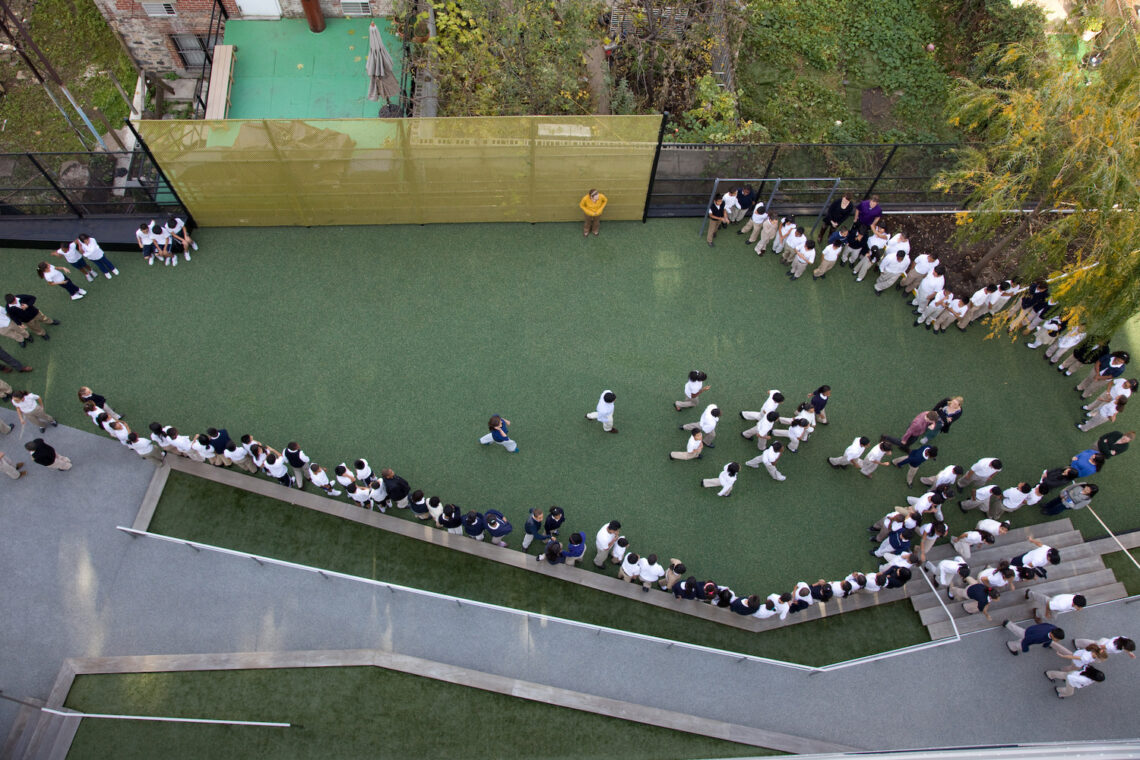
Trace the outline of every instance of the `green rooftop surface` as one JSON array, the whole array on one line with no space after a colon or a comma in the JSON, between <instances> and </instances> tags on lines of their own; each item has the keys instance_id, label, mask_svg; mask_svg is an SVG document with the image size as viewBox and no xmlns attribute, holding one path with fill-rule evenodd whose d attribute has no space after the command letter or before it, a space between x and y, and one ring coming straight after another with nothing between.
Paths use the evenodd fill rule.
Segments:
<instances>
[{"instance_id":1,"label":"green rooftop surface","mask_svg":"<svg viewBox=\"0 0 1140 760\"><path fill-rule=\"evenodd\" d=\"M305 19L257 20L233 20L226 23L223 43L236 46L229 119L265 118L346 118L377 117L382 102L367 101L369 81L364 69L368 52L369 24L375 21L381 30L383 40L392 58L398 79L401 66L401 48L398 39L392 35L388 19L378 18L328 18L324 32L312 34Z\"/></svg>"}]
</instances>

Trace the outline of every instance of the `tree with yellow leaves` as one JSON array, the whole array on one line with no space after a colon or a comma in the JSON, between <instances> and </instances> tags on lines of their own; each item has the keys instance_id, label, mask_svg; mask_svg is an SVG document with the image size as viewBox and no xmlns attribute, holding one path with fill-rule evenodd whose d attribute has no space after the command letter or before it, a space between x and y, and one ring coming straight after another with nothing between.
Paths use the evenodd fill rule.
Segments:
<instances>
[{"instance_id":1,"label":"tree with yellow leaves","mask_svg":"<svg viewBox=\"0 0 1140 760\"><path fill-rule=\"evenodd\" d=\"M1015 260L1021 281L1056 278L1051 290L1070 320L1082 322L1090 334L1111 335L1140 308L1140 68L1137 63L1135 30L1123 27L1116 29L1115 43L1101 66L1093 71L1074 58L1067 60L1049 46L1007 46L990 78L978 82L959 80L948 103L949 119L977 141L959 150L956 168L942 173L935 183L941 190L967 192L968 222L957 227L958 242L979 243L999 236L971 272L976 278L988 262L1001 255ZM1012 210L1022 215L1012 230L1006 228Z\"/></svg>"}]
</instances>

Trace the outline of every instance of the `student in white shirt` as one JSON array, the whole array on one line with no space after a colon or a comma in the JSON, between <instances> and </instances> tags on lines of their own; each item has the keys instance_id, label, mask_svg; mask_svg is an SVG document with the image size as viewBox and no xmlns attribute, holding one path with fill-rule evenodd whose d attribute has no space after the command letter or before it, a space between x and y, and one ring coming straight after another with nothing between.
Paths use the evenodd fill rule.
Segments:
<instances>
[{"instance_id":1,"label":"student in white shirt","mask_svg":"<svg viewBox=\"0 0 1140 760\"><path fill-rule=\"evenodd\" d=\"M1101 395L1082 407L1090 416L1100 408L1120 399L1129 399L1140 383L1136 379L1116 378Z\"/></svg>"},{"instance_id":2,"label":"student in white shirt","mask_svg":"<svg viewBox=\"0 0 1140 760\"><path fill-rule=\"evenodd\" d=\"M154 241L155 249L155 255L162 259L165 265L170 265L177 266L178 262L177 255L172 253L170 249L171 243L171 235L165 228L152 220L150 224L150 231Z\"/></svg>"},{"instance_id":3,"label":"student in white shirt","mask_svg":"<svg viewBox=\"0 0 1140 760\"><path fill-rule=\"evenodd\" d=\"M874 285L874 289L877 295L881 295L883 291L889 288L907 271L910 261L906 254L900 250L894 255L884 254L879 265L880 274Z\"/></svg>"},{"instance_id":4,"label":"student in white shirt","mask_svg":"<svg viewBox=\"0 0 1140 760\"><path fill-rule=\"evenodd\" d=\"M372 470L366 459L362 458L355 460L353 467L356 480L362 483L367 483L372 480L373 474Z\"/></svg>"},{"instance_id":5,"label":"student in white shirt","mask_svg":"<svg viewBox=\"0 0 1140 760\"><path fill-rule=\"evenodd\" d=\"M38 395L25 390L17 390L12 393L10 399L17 412L17 415L22 426L29 421L40 428L40 432L44 433L49 425L53 427L58 426L57 421L51 416L47 414L41 399Z\"/></svg>"},{"instance_id":6,"label":"student in white shirt","mask_svg":"<svg viewBox=\"0 0 1140 760\"><path fill-rule=\"evenodd\" d=\"M772 214L766 214L767 217L760 226L760 235L759 240L754 249L758 256L763 256L767 249L768 245L774 241L779 231L779 222ZM749 242L755 237L756 233L754 230Z\"/></svg>"},{"instance_id":7,"label":"student in white shirt","mask_svg":"<svg viewBox=\"0 0 1140 760\"><path fill-rule=\"evenodd\" d=\"M1002 560L997 567L984 569L978 576L978 580L989 588L1004 589L1007 585L1011 591L1016 590L1016 587L1013 582L1017 578L1017 573L1009 564L1007 560Z\"/></svg>"},{"instance_id":8,"label":"student in white shirt","mask_svg":"<svg viewBox=\"0 0 1140 760\"><path fill-rule=\"evenodd\" d=\"M767 416L758 420L755 426L742 432L741 436L747 439L755 437L757 442L757 447L759 451L764 451L767 446L771 438L771 433L775 424L780 418L779 413L775 411L767 412Z\"/></svg>"},{"instance_id":9,"label":"student in white shirt","mask_svg":"<svg viewBox=\"0 0 1140 760\"><path fill-rule=\"evenodd\" d=\"M945 286L945 267L940 262L918 284L912 304L917 307L927 303L933 296L942 291Z\"/></svg>"},{"instance_id":10,"label":"student in white shirt","mask_svg":"<svg viewBox=\"0 0 1140 760\"><path fill-rule=\"evenodd\" d=\"M925 303L920 303L917 310L918 314L914 325L925 325L929 329L937 318L944 314L948 303L953 299L953 295L948 289L944 288L929 297Z\"/></svg>"},{"instance_id":11,"label":"student in white shirt","mask_svg":"<svg viewBox=\"0 0 1140 760\"><path fill-rule=\"evenodd\" d=\"M857 467L862 467L862 456L869 443L868 437L857 437L852 442L839 457L829 457L827 460L832 467L845 469L850 465L854 465Z\"/></svg>"},{"instance_id":12,"label":"student in white shirt","mask_svg":"<svg viewBox=\"0 0 1140 760\"><path fill-rule=\"evenodd\" d=\"M61 286L70 296L71 300L80 300L87 292L74 284L65 274L72 271L66 267L56 267L46 262L40 262L37 266L37 274L48 284L52 286Z\"/></svg>"},{"instance_id":13,"label":"student in white shirt","mask_svg":"<svg viewBox=\"0 0 1140 760\"><path fill-rule=\"evenodd\" d=\"M596 420L602 423L603 430L608 433L618 433L617 429L613 427L614 403L616 399L616 394L607 389L600 395L595 411L587 413L585 419Z\"/></svg>"},{"instance_id":14,"label":"student in white shirt","mask_svg":"<svg viewBox=\"0 0 1140 760\"><path fill-rule=\"evenodd\" d=\"M628 552L622 560L619 570L618 575L619 580L629 581L635 583L639 583L639 568L640 556L633 552Z\"/></svg>"},{"instance_id":15,"label":"student in white shirt","mask_svg":"<svg viewBox=\"0 0 1140 760\"><path fill-rule=\"evenodd\" d=\"M118 275L119 271L107 256L94 238L85 234L80 234L74 244L88 261L93 262L104 274L107 279L111 279L113 275Z\"/></svg>"},{"instance_id":16,"label":"student in white shirt","mask_svg":"<svg viewBox=\"0 0 1140 760\"><path fill-rule=\"evenodd\" d=\"M1084 608L1087 604L1086 598L1081 594L1060 594L1049 596L1035 589L1031 588L1025 592L1025 598L1035 603L1034 613L1035 621L1040 623L1057 615L1067 612L1075 612Z\"/></svg>"},{"instance_id":17,"label":"student in white shirt","mask_svg":"<svg viewBox=\"0 0 1140 760\"><path fill-rule=\"evenodd\" d=\"M1033 350L1042 346L1049 346L1057 339L1064 327L1064 321L1058 317L1053 317L1042 322L1036 329L1034 336L1034 340L1026 344L1026 347Z\"/></svg>"},{"instance_id":18,"label":"student in white shirt","mask_svg":"<svg viewBox=\"0 0 1140 760\"><path fill-rule=\"evenodd\" d=\"M929 254L921 254L914 257L910 268L904 278L902 283L903 289L909 292L915 290L919 284L940 261L936 257Z\"/></svg>"},{"instance_id":19,"label":"student in white shirt","mask_svg":"<svg viewBox=\"0 0 1140 760\"><path fill-rule=\"evenodd\" d=\"M932 322L932 332L937 333L944 332L954 321L965 317L969 309L968 304L960 298L955 297L947 301L943 313Z\"/></svg>"},{"instance_id":20,"label":"student in white shirt","mask_svg":"<svg viewBox=\"0 0 1140 760\"><path fill-rule=\"evenodd\" d=\"M717 478L706 478L701 481L703 487L709 488L716 487L721 487L716 496L730 496L738 475L739 469L739 465L734 462L727 463Z\"/></svg>"},{"instance_id":21,"label":"student in white shirt","mask_svg":"<svg viewBox=\"0 0 1140 760\"><path fill-rule=\"evenodd\" d=\"M151 232L149 224L143 222L135 232L137 242L142 253L149 265L153 265L156 252L154 235Z\"/></svg>"},{"instance_id":22,"label":"student in white shirt","mask_svg":"<svg viewBox=\"0 0 1140 760\"><path fill-rule=\"evenodd\" d=\"M783 482L787 478L777 469L776 464L780 457L784 448L781 442L775 441L758 456L744 463L752 468L759 468L762 464L774 480Z\"/></svg>"},{"instance_id":23,"label":"student in white shirt","mask_svg":"<svg viewBox=\"0 0 1140 760\"><path fill-rule=\"evenodd\" d=\"M680 430L691 431L700 430L702 434L702 439L703 445L715 449L716 429L721 413L716 404L709 404L702 413L701 417L697 422L687 423L680 426Z\"/></svg>"},{"instance_id":24,"label":"student in white shirt","mask_svg":"<svg viewBox=\"0 0 1140 760\"><path fill-rule=\"evenodd\" d=\"M242 446L237 445L233 441L229 441L226 445L223 455L223 458L227 466L236 465L248 473L257 473L257 468L247 450Z\"/></svg>"},{"instance_id":25,"label":"student in white shirt","mask_svg":"<svg viewBox=\"0 0 1140 760\"><path fill-rule=\"evenodd\" d=\"M829 243L821 252L821 261L820 266L813 271L813 280L821 279L834 267L842 253L843 248L840 244L834 243Z\"/></svg>"},{"instance_id":26,"label":"student in white shirt","mask_svg":"<svg viewBox=\"0 0 1140 760\"><path fill-rule=\"evenodd\" d=\"M985 457L976 461L964 475L957 480L957 485L960 490L969 487L985 485L992 477L1003 469L1003 465L1000 459Z\"/></svg>"},{"instance_id":27,"label":"student in white shirt","mask_svg":"<svg viewBox=\"0 0 1140 760\"><path fill-rule=\"evenodd\" d=\"M900 507L898 510L894 510L870 526L867 531L877 532L872 540L881 542L887 538L890 533L904 530L909 531L914 529L918 523L917 519L906 510Z\"/></svg>"},{"instance_id":28,"label":"student in white shirt","mask_svg":"<svg viewBox=\"0 0 1140 760\"><path fill-rule=\"evenodd\" d=\"M1070 349L1075 347L1084 340L1086 334L1082 327L1078 325L1071 328L1060 336L1047 350L1045 355L1047 360L1052 364L1056 364L1062 360L1062 356Z\"/></svg>"},{"instance_id":29,"label":"student in white shirt","mask_svg":"<svg viewBox=\"0 0 1140 760\"><path fill-rule=\"evenodd\" d=\"M871 448L865 455L862 460L860 471L863 476L869 479L873 477L873 474L887 456L892 452L891 445L885 440L881 440L879 444Z\"/></svg>"},{"instance_id":30,"label":"student in white shirt","mask_svg":"<svg viewBox=\"0 0 1140 760\"><path fill-rule=\"evenodd\" d=\"M317 463L313 462L308 465L308 479L316 486L321 489L329 496L336 496L341 494L341 491L333 487L329 478L327 471Z\"/></svg>"},{"instance_id":31,"label":"student in white shirt","mask_svg":"<svg viewBox=\"0 0 1140 760\"><path fill-rule=\"evenodd\" d=\"M1055 682L1062 681L1060 685L1055 686L1056 695L1060 698L1071 697L1077 690L1104 681L1104 673L1095 667L1090 665L1079 671L1050 670L1045 672L1046 677Z\"/></svg>"},{"instance_id":32,"label":"student in white shirt","mask_svg":"<svg viewBox=\"0 0 1140 760\"><path fill-rule=\"evenodd\" d=\"M189 249L198 250L198 244L192 240L184 220L178 217L171 216L163 225L163 229L170 235L171 241L171 251L176 257L177 253L176 245L182 249L186 262L191 260Z\"/></svg>"},{"instance_id":33,"label":"student in white shirt","mask_svg":"<svg viewBox=\"0 0 1140 760\"><path fill-rule=\"evenodd\" d=\"M778 390L773 389L768 391L768 396L766 400L759 411L744 411L740 412L740 418L751 421L758 421L766 418L769 413L777 410L780 403L784 401L784 395Z\"/></svg>"},{"instance_id":34,"label":"student in white shirt","mask_svg":"<svg viewBox=\"0 0 1140 760\"><path fill-rule=\"evenodd\" d=\"M727 216L730 223L734 223L743 218L743 210L738 199L737 190L733 189L726 193L723 198L724 204L724 212Z\"/></svg>"},{"instance_id":35,"label":"student in white shirt","mask_svg":"<svg viewBox=\"0 0 1140 760\"><path fill-rule=\"evenodd\" d=\"M342 462L334 468L334 475L337 482L343 489L347 489L347 486L356 482L356 479L353 471L347 464ZM442 512L442 504L440 509Z\"/></svg>"},{"instance_id":36,"label":"student in white shirt","mask_svg":"<svg viewBox=\"0 0 1140 760\"><path fill-rule=\"evenodd\" d=\"M974 320L986 314L990 296L998 291L998 286L992 283L976 290L969 300L967 313L957 322L959 330L965 330L968 325Z\"/></svg>"},{"instance_id":37,"label":"student in white shirt","mask_svg":"<svg viewBox=\"0 0 1140 760\"><path fill-rule=\"evenodd\" d=\"M757 239L761 233L763 224L770 218L765 211L763 202L757 202L754 206L749 219L736 234L746 234L751 233L746 244L750 245L755 244Z\"/></svg>"},{"instance_id":38,"label":"student in white shirt","mask_svg":"<svg viewBox=\"0 0 1140 760\"><path fill-rule=\"evenodd\" d=\"M805 441L810 433L810 427L807 420L798 417L792 420L790 426L786 429L772 431L772 436L777 437L784 437L788 439L788 450L793 453L797 452L801 442Z\"/></svg>"},{"instance_id":39,"label":"student in white shirt","mask_svg":"<svg viewBox=\"0 0 1140 760\"><path fill-rule=\"evenodd\" d=\"M797 225L792 232L785 238L783 252L781 256L783 262L790 265L795 258L797 253L803 250L808 241L804 229Z\"/></svg>"},{"instance_id":40,"label":"student in white shirt","mask_svg":"<svg viewBox=\"0 0 1140 760\"><path fill-rule=\"evenodd\" d=\"M427 503L427 511L430 519L439 527L444 505L438 496L433 496L428 498Z\"/></svg>"},{"instance_id":41,"label":"student in white shirt","mask_svg":"<svg viewBox=\"0 0 1140 760\"><path fill-rule=\"evenodd\" d=\"M59 248L51 253L53 255L62 258L69 264L73 266L81 273L85 276L88 283L95 279L95 275L88 261L86 260L75 241L61 243Z\"/></svg>"},{"instance_id":42,"label":"student in white shirt","mask_svg":"<svg viewBox=\"0 0 1140 760\"><path fill-rule=\"evenodd\" d=\"M1135 659L1135 643L1131 639L1122 636L1118 637L1107 637L1096 640L1081 638L1076 638L1072 641L1077 648L1088 648L1091 644L1096 644L1103 648L1107 654L1123 653L1128 654L1130 658Z\"/></svg>"},{"instance_id":43,"label":"student in white shirt","mask_svg":"<svg viewBox=\"0 0 1140 760\"><path fill-rule=\"evenodd\" d=\"M697 459L702 457L703 444L702 439L703 435L700 430L693 430L686 446L686 450L682 452L678 451L670 452L670 459L675 460L686 460Z\"/></svg>"},{"instance_id":44,"label":"student in white shirt","mask_svg":"<svg viewBox=\"0 0 1140 760\"><path fill-rule=\"evenodd\" d=\"M184 457L191 458L192 441L188 436L180 434L176 427L170 426L166 428L165 432L177 454Z\"/></svg>"},{"instance_id":45,"label":"student in white shirt","mask_svg":"<svg viewBox=\"0 0 1140 760\"><path fill-rule=\"evenodd\" d=\"M933 476L929 476L920 478L921 483L929 486L933 489L954 484L959 477L964 475L964 469L958 465L951 465L945 467Z\"/></svg>"},{"instance_id":46,"label":"student in white shirt","mask_svg":"<svg viewBox=\"0 0 1140 760\"><path fill-rule=\"evenodd\" d=\"M611 550L620 537L621 522L614 520L603 525L598 531L595 538L596 554L593 561L596 567L600 568L604 566L605 561Z\"/></svg>"},{"instance_id":47,"label":"student in white shirt","mask_svg":"<svg viewBox=\"0 0 1140 760\"><path fill-rule=\"evenodd\" d=\"M970 568L962 556L956 556L952 558L942 560L936 565L928 561L923 566L924 570L931 574L931 579L937 587L943 587L964 586L966 578L970 577Z\"/></svg>"},{"instance_id":48,"label":"student in white shirt","mask_svg":"<svg viewBox=\"0 0 1140 760\"><path fill-rule=\"evenodd\" d=\"M371 510L372 501L371 498L372 494L367 485L363 485L352 483L346 487L346 492L351 500L358 504L360 507ZM449 532L457 532L450 529Z\"/></svg>"},{"instance_id":49,"label":"student in white shirt","mask_svg":"<svg viewBox=\"0 0 1140 760\"><path fill-rule=\"evenodd\" d=\"M710 389L710 385L705 384L708 375L704 372L699 370L692 370L689 374L683 390L684 400L674 402L675 410L679 412L681 409L695 407L699 396L704 392Z\"/></svg>"},{"instance_id":50,"label":"student in white shirt","mask_svg":"<svg viewBox=\"0 0 1140 760\"><path fill-rule=\"evenodd\" d=\"M987 298L986 313L992 315L997 313L1004 309L1014 295L1020 291L1014 286L1012 282L1008 280L1004 280L999 285L998 290Z\"/></svg>"},{"instance_id":51,"label":"student in white shirt","mask_svg":"<svg viewBox=\"0 0 1140 760\"><path fill-rule=\"evenodd\" d=\"M157 448L151 440L147 438L139 438L136 433L130 431L125 440L125 444L134 451L141 457L151 459L160 463L166 454Z\"/></svg>"},{"instance_id":52,"label":"student in white shirt","mask_svg":"<svg viewBox=\"0 0 1140 760\"><path fill-rule=\"evenodd\" d=\"M815 241L805 240L805 242L796 249L793 254L790 268L787 274L791 279L795 280L799 279L810 265L815 262L816 254L816 246Z\"/></svg>"},{"instance_id":53,"label":"student in white shirt","mask_svg":"<svg viewBox=\"0 0 1140 760\"><path fill-rule=\"evenodd\" d=\"M666 575L665 569L660 565L656 554L651 554L646 557L642 557L638 563L638 576L643 585L643 591L647 592Z\"/></svg>"},{"instance_id":54,"label":"student in white shirt","mask_svg":"<svg viewBox=\"0 0 1140 760\"><path fill-rule=\"evenodd\" d=\"M789 217L782 217L772 247L773 254L779 254L783 258L788 238L793 235L796 229L796 225L793 218ZM762 251L758 251L762 256Z\"/></svg>"}]
</instances>

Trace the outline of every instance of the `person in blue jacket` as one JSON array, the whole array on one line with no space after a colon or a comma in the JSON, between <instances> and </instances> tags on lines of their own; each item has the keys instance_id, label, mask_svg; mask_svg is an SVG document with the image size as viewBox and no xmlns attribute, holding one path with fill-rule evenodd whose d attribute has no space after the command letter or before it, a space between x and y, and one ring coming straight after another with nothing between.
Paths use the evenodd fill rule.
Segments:
<instances>
[{"instance_id":1,"label":"person in blue jacket","mask_svg":"<svg viewBox=\"0 0 1140 760\"><path fill-rule=\"evenodd\" d=\"M561 507L556 506L552 506L549 513L545 518L544 527L545 532L551 537L557 537L560 529L565 520L564 512Z\"/></svg>"},{"instance_id":2,"label":"person in blue jacket","mask_svg":"<svg viewBox=\"0 0 1140 760\"><path fill-rule=\"evenodd\" d=\"M486 523L483 515L474 510L470 510L463 519L463 525L464 533L469 537L479 541L483 541L485 537L485 531Z\"/></svg>"},{"instance_id":3,"label":"person in blue jacket","mask_svg":"<svg viewBox=\"0 0 1140 760\"><path fill-rule=\"evenodd\" d=\"M524 525L524 537L522 543L522 551L527 551L532 542L536 539L545 542L551 537L543 532L544 520L544 511L540 508L531 508L528 513L528 517Z\"/></svg>"},{"instance_id":4,"label":"person in blue jacket","mask_svg":"<svg viewBox=\"0 0 1140 760\"><path fill-rule=\"evenodd\" d=\"M501 547L506 547L507 543L503 538L513 530L513 527L507 518L500 511L493 509L488 509L485 514L485 522L487 531L492 538L494 543Z\"/></svg>"},{"instance_id":5,"label":"person in blue jacket","mask_svg":"<svg viewBox=\"0 0 1140 760\"><path fill-rule=\"evenodd\" d=\"M586 547L585 540L586 536L584 532L575 532L569 537L567 545L563 549L561 554L567 564L574 566L578 565L584 555Z\"/></svg>"},{"instance_id":6,"label":"person in blue jacket","mask_svg":"<svg viewBox=\"0 0 1140 760\"><path fill-rule=\"evenodd\" d=\"M492 443L497 443L501 445L511 453L517 453L518 449L517 443L510 439L508 426L511 424L510 421L501 416L496 414L491 417L488 422L488 428L489 432L480 438L479 442L484 445Z\"/></svg>"}]
</instances>

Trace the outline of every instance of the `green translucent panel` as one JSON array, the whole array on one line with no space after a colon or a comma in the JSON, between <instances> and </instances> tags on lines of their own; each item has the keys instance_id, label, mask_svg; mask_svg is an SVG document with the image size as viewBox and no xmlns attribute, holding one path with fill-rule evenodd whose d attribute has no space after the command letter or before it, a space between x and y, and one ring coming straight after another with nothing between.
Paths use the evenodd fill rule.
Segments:
<instances>
[{"instance_id":1,"label":"green translucent panel","mask_svg":"<svg viewBox=\"0 0 1140 760\"><path fill-rule=\"evenodd\" d=\"M641 219L661 117L651 116L512 117L410 119L143 121L137 127L156 159L199 224L207 226L299 226L508 221L538 222L580 220L579 199L596 186L608 198L605 219Z\"/></svg>"}]
</instances>

